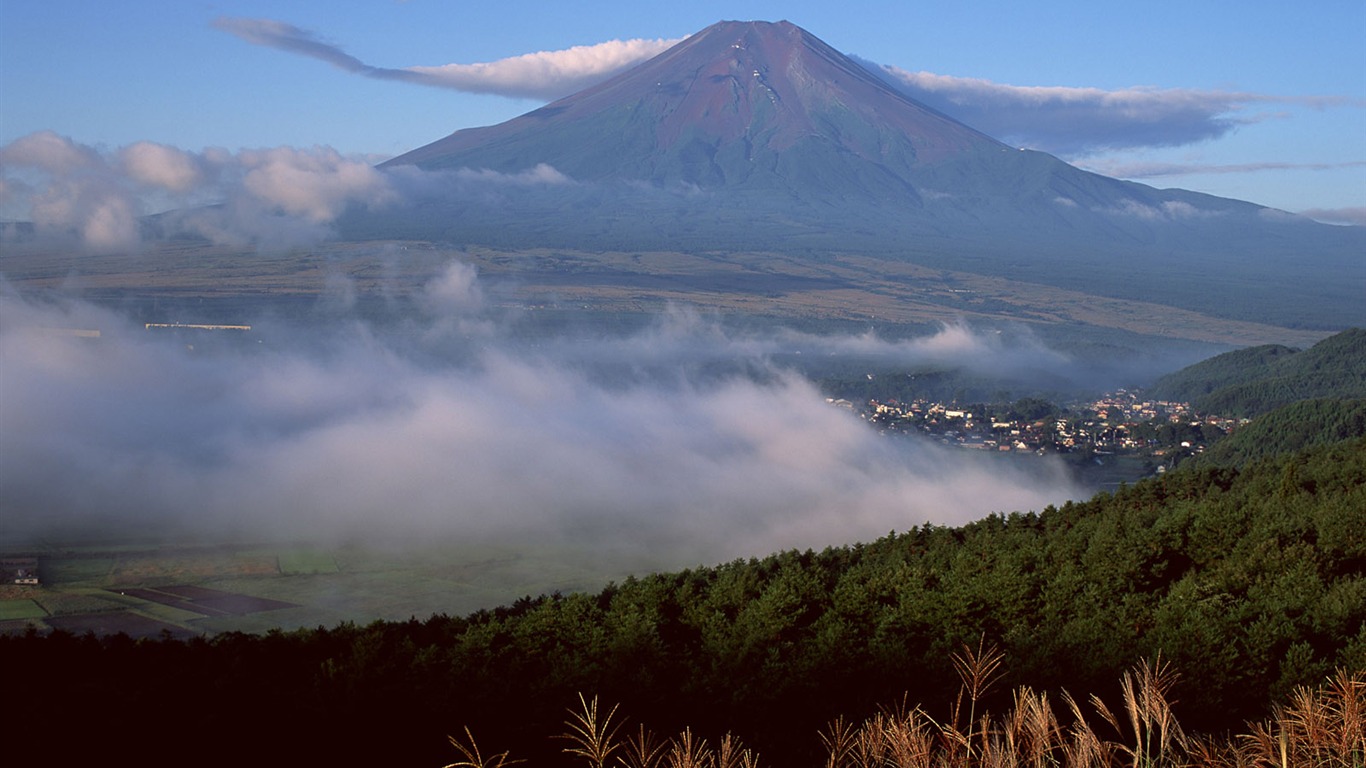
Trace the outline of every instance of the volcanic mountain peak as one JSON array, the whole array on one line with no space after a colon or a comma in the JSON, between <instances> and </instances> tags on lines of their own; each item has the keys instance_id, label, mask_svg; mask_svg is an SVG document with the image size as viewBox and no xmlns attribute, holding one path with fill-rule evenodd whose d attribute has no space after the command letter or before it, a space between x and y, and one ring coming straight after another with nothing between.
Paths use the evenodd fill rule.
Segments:
<instances>
[{"instance_id":1,"label":"volcanic mountain peak","mask_svg":"<svg viewBox=\"0 0 1366 768\"><path fill-rule=\"evenodd\" d=\"M794 283L825 272L824 255L854 253L1173 306L1260 322L1272 315L1307 329L1366 324L1360 299L1366 230L1322 226L1249 203L1174 189L1161 190L1080 170L1044 153L1013 149L902 94L877 75L789 22L720 22L609 80L496 126L463 130L389 162L431 169L478 169L518 175L545 163L579 183L469 188L458 179L417 206L351 219L353 231L515 247L707 253L784 252L816 259L785 276L737 254L734 268L698 282L709 295L735 291L735 274L757 275L765 297L782 296ZM973 299L954 311L983 311L997 299ZM616 264L591 279L616 279Z\"/></svg>"},{"instance_id":2,"label":"volcanic mountain peak","mask_svg":"<svg viewBox=\"0 0 1366 768\"><path fill-rule=\"evenodd\" d=\"M390 161L391 165L412 164L427 168L474 167L513 173L545 162L574 178L584 180L623 179L668 184L681 182L706 187L765 188L874 182L875 189L890 185L914 196L906 179L913 168L975 150L1001 151L1004 145L900 94L868 70L790 22L727 22L714 24L650 60L607 81L499 125L462 131Z\"/></svg>"},{"instance_id":3,"label":"volcanic mountain peak","mask_svg":"<svg viewBox=\"0 0 1366 768\"><path fill-rule=\"evenodd\" d=\"M660 88L672 78L673 95L679 99L679 109L666 115L661 128L661 144L673 142L690 126L706 125L708 132L728 139L774 131L767 144L774 149L788 148L806 136L823 136L863 156L877 156L858 136L841 132L840 112L848 112L870 127L884 122L912 136L922 157L962 148L989 139L904 97L864 68L796 25L785 22L722 22L712 26L645 66L659 75Z\"/></svg>"}]
</instances>

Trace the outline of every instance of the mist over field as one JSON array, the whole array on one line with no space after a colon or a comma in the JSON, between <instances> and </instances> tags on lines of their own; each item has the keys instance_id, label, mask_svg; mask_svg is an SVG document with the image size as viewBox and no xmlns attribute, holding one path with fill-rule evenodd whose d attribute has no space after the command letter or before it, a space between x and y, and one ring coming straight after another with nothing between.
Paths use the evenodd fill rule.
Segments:
<instances>
[{"instance_id":1,"label":"mist over field","mask_svg":"<svg viewBox=\"0 0 1366 768\"><path fill-rule=\"evenodd\" d=\"M0 362L6 371L0 407L0 539L15 540L46 533L130 530L262 540L276 538L405 543L445 538L506 543L564 543L668 566L864 540L929 522L954 525L995 511L1026 510L1086 495L1068 482L1062 468L1041 459L1030 474L923 441L883 437L772 357L796 345L832 354L874 354L911 364L933 362L998 369L1057 354L1040 345L1011 351L991 334L951 325L930 336L900 342L779 332L740 334L688 311L673 311L641 331L622 335L514 338L511 319L491 307L473 269L456 261L409 300L406 325L382 330L355 318L266 330L183 333L148 331L117 314L77 300L36 301L5 286L0 309ZM72 335L68 329L100 330L98 339Z\"/></svg>"}]
</instances>

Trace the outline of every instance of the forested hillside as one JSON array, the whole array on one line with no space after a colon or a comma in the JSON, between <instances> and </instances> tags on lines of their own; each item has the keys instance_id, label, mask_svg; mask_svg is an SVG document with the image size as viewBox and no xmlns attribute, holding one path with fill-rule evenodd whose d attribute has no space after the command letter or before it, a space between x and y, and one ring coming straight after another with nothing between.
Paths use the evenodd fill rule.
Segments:
<instances>
[{"instance_id":1,"label":"forested hillside","mask_svg":"<svg viewBox=\"0 0 1366 768\"><path fill-rule=\"evenodd\" d=\"M882 705L922 702L931 716L944 717L960 685L950 655L984 639L1002 650L1005 678L981 705L1005 709L1006 687L1021 684L1113 698L1120 672L1160 653L1183 677L1173 693L1184 726L1216 732L1264 715L1298 683L1317 684L1336 667L1366 669L1366 438L1235 467L1187 470L1059 508L994 516L960 528L927 526L857 546L798 552L633 579L596 593L543 597L478 614L254 636L231 634L184 643L36 634L0 638L0 678L28 713L29 742L61 744L70 758L106 756L108 746L154 735L139 748L193 755L196 763L259 762L269 742L269 762L360 764L371 757L390 765L443 765L459 759L445 739L468 725L487 753L508 749L538 765L566 764L558 734L578 691L597 695L666 733L688 727L715 740L732 731L774 766L819 765L818 731L837 715L862 719ZM63 739L79 720L80 744Z\"/></svg>"},{"instance_id":2,"label":"forested hillside","mask_svg":"<svg viewBox=\"0 0 1366 768\"><path fill-rule=\"evenodd\" d=\"M1253 461L1366 435L1366 399L1339 399L1323 398L1302 401L1283 406L1256 418L1230 435L1213 443L1205 453L1196 457L1193 462L1201 466L1242 466Z\"/></svg>"},{"instance_id":3,"label":"forested hillside","mask_svg":"<svg viewBox=\"0 0 1366 768\"><path fill-rule=\"evenodd\" d=\"M1150 396L1159 399L1189 402L1226 386L1242 384L1267 376L1275 364L1301 351L1281 345L1263 345L1230 351L1199 362L1160 378L1147 391Z\"/></svg>"},{"instance_id":4,"label":"forested hillside","mask_svg":"<svg viewBox=\"0 0 1366 768\"><path fill-rule=\"evenodd\" d=\"M1303 351L1272 345L1232 351L1198 363L1159 379L1147 392L1153 398L1190 402L1198 411L1229 416L1252 417L1298 401L1315 398L1366 398L1366 329L1353 328L1334 335Z\"/></svg>"}]
</instances>

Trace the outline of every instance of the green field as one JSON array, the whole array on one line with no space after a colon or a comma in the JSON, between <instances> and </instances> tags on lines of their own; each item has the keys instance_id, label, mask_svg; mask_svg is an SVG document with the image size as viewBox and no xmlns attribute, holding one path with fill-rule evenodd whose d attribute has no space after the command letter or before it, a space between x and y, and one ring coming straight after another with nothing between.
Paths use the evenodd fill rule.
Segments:
<instances>
[{"instance_id":1,"label":"green field","mask_svg":"<svg viewBox=\"0 0 1366 768\"><path fill-rule=\"evenodd\" d=\"M264 542L238 546L111 541L107 547L84 545L79 553L59 548L41 560L43 586L29 599L0 600L0 621L108 613L128 610L198 633L253 632L428 617L434 614L461 615L509 603L521 597L559 592L595 591L634 572L651 570L646 563L607 563L584 552L562 548L498 547L459 540L404 547L320 546L297 541L285 546ZM122 590L173 584L198 586L296 604L290 607L243 615L203 615L121 594Z\"/></svg>"},{"instance_id":2,"label":"green field","mask_svg":"<svg viewBox=\"0 0 1366 768\"><path fill-rule=\"evenodd\" d=\"M281 551L277 555L280 573L289 575L335 573L339 570L335 559L331 553L323 551L301 549Z\"/></svg>"},{"instance_id":3,"label":"green field","mask_svg":"<svg viewBox=\"0 0 1366 768\"><path fill-rule=\"evenodd\" d=\"M42 576L44 584L53 585L87 583L104 578L113 570L117 562L117 557L51 557L42 559Z\"/></svg>"},{"instance_id":4,"label":"green field","mask_svg":"<svg viewBox=\"0 0 1366 768\"><path fill-rule=\"evenodd\" d=\"M45 610L34 601L30 599L2 599L0 603L0 621L42 618L48 614Z\"/></svg>"}]
</instances>

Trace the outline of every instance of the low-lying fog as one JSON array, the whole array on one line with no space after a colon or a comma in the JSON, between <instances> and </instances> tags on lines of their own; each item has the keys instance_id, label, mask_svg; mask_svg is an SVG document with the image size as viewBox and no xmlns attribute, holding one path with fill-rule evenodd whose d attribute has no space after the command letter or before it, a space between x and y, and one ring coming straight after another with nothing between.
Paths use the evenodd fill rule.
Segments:
<instances>
[{"instance_id":1,"label":"low-lying fog","mask_svg":"<svg viewBox=\"0 0 1366 768\"><path fill-rule=\"evenodd\" d=\"M926 523L958 524L997 511L1028 510L1086 495L1051 461L1009 464L919 440L882 437L849 410L832 406L811 382L771 360L793 349L993 370L1065 359L1022 335L1010 342L960 325L904 342L777 332L741 334L685 311L670 313L643 331L619 336L513 338L506 318L489 306L472 269L455 260L444 274L411 299L408 323L379 330L357 319L320 326L188 333L150 331L117 314L77 300L36 300L0 285L0 542L36 535L128 529L213 538L412 542L447 538L505 543L565 543L671 567L865 540ZM98 339L72 333L71 329L99 330Z\"/></svg>"}]
</instances>

